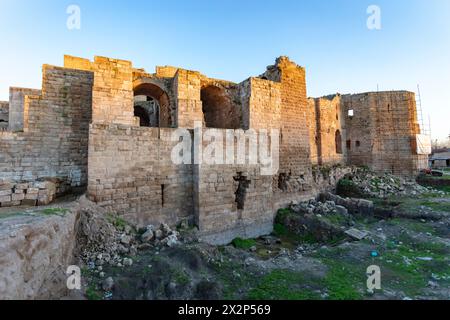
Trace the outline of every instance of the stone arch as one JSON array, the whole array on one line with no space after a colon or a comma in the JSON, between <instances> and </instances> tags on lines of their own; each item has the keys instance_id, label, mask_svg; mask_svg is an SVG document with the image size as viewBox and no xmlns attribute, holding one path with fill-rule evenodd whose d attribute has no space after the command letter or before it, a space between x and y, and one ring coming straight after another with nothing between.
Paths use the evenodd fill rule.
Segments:
<instances>
[{"instance_id":1,"label":"stone arch","mask_svg":"<svg viewBox=\"0 0 450 320\"><path fill-rule=\"evenodd\" d=\"M148 123L150 127L173 127L174 123L170 100L169 96L162 86L155 83L139 80L134 82L135 110L135 116L139 117L142 123L146 123L146 115L149 119Z\"/></svg>"},{"instance_id":2,"label":"stone arch","mask_svg":"<svg viewBox=\"0 0 450 320\"><path fill-rule=\"evenodd\" d=\"M231 129L236 129L240 128L240 121L239 108L235 105L227 92L224 88L213 85L206 85L201 90L201 97L205 126L208 128Z\"/></svg>"},{"instance_id":3,"label":"stone arch","mask_svg":"<svg viewBox=\"0 0 450 320\"><path fill-rule=\"evenodd\" d=\"M335 140L336 154L341 154L343 153L342 148L342 138L340 130L337 130L335 134Z\"/></svg>"}]
</instances>

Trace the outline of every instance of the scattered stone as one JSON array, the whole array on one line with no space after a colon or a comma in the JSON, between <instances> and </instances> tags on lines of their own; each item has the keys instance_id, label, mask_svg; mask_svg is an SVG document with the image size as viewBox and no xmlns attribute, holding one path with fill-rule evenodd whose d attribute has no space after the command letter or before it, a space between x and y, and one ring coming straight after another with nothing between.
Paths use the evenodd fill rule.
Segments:
<instances>
[{"instance_id":1,"label":"scattered stone","mask_svg":"<svg viewBox=\"0 0 450 320\"><path fill-rule=\"evenodd\" d=\"M103 281L102 285L102 289L105 291L109 291L113 289L114 285L114 281L112 277L109 277Z\"/></svg>"},{"instance_id":2,"label":"scattered stone","mask_svg":"<svg viewBox=\"0 0 450 320\"><path fill-rule=\"evenodd\" d=\"M335 207L337 211L338 214L346 216L344 215L348 215L348 211L346 207L345 209L345 207L340 205L336 205Z\"/></svg>"},{"instance_id":3,"label":"scattered stone","mask_svg":"<svg viewBox=\"0 0 450 320\"><path fill-rule=\"evenodd\" d=\"M245 260L245 264L246 266L250 266L255 263L255 259L250 257Z\"/></svg>"},{"instance_id":4,"label":"scattered stone","mask_svg":"<svg viewBox=\"0 0 450 320\"><path fill-rule=\"evenodd\" d=\"M418 257L415 259L422 261L431 261L434 259L431 257Z\"/></svg>"},{"instance_id":5,"label":"scattered stone","mask_svg":"<svg viewBox=\"0 0 450 320\"><path fill-rule=\"evenodd\" d=\"M349 236L354 239L359 241L364 239L368 236L368 232L359 230L355 228L352 228L346 231L345 230L345 234Z\"/></svg>"},{"instance_id":6,"label":"scattered stone","mask_svg":"<svg viewBox=\"0 0 450 320\"><path fill-rule=\"evenodd\" d=\"M141 240L144 242L148 242L152 241L155 235L154 234L153 230L151 229L147 229L147 231L141 236Z\"/></svg>"},{"instance_id":7,"label":"scattered stone","mask_svg":"<svg viewBox=\"0 0 450 320\"><path fill-rule=\"evenodd\" d=\"M113 295L113 293L111 292L106 292L104 295L104 299L107 300L108 300L112 299Z\"/></svg>"},{"instance_id":8,"label":"scattered stone","mask_svg":"<svg viewBox=\"0 0 450 320\"><path fill-rule=\"evenodd\" d=\"M157 230L154 232L154 236L156 240L161 240L163 237L163 231L159 230Z\"/></svg>"},{"instance_id":9,"label":"scattered stone","mask_svg":"<svg viewBox=\"0 0 450 320\"><path fill-rule=\"evenodd\" d=\"M133 260L129 258L124 258L123 261L123 265L126 266L132 266L133 264Z\"/></svg>"},{"instance_id":10,"label":"scattered stone","mask_svg":"<svg viewBox=\"0 0 450 320\"><path fill-rule=\"evenodd\" d=\"M163 245L167 245L168 247L172 247L178 244L178 240L176 235L169 235L169 236L161 241L161 242Z\"/></svg>"},{"instance_id":11,"label":"scattered stone","mask_svg":"<svg viewBox=\"0 0 450 320\"><path fill-rule=\"evenodd\" d=\"M120 240L121 243L125 245L129 245L130 244L132 240L131 236L127 235L128 234L123 234Z\"/></svg>"}]
</instances>

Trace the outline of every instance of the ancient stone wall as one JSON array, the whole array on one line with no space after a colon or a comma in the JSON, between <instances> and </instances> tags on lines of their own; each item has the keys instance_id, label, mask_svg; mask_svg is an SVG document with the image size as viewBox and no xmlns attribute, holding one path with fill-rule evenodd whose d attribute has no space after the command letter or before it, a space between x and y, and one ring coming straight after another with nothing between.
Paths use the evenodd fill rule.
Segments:
<instances>
[{"instance_id":1,"label":"ancient stone wall","mask_svg":"<svg viewBox=\"0 0 450 320\"><path fill-rule=\"evenodd\" d=\"M43 70L43 87L41 96L24 96L24 132L0 132L0 177L4 180L9 180L17 182L27 182L39 179L57 177L65 180L69 185L76 186L86 185L87 175L88 126L91 119L91 97L93 78L93 73L44 65Z\"/></svg>"},{"instance_id":2,"label":"ancient stone wall","mask_svg":"<svg viewBox=\"0 0 450 320\"><path fill-rule=\"evenodd\" d=\"M138 119L134 115L133 69L131 62L127 61L95 56L93 63L86 59L69 56L64 56L64 66L67 68L90 71L94 72L94 84L92 92L92 122L115 123L133 125L139 125Z\"/></svg>"},{"instance_id":3,"label":"ancient stone wall","mask_svg":"<svg viewBox=\"0 0 450 320\"><path fill-rule=\"evenodd\" d=\"M122 125L92 124L90 132L89 157L89 178L88 195L91 200L112 212L119 213L129 220L143 226L147 224L165 222L173 225L183 218L193 218L193 206L192 165L174 165L171 160L171 151L178 141L171 141L171 136L175 129L167 129L135 127Z\"/></svg>"},{"instance_id":4,"label":"ancient stone wall","mask_svg":"<svg viewBox=\"0 0 450 320\"><path fill-rule=\"evenodd\" d=\"M22 88L18 88L12 87L10 88L9 109L9 130L13 132L19 131L23 131L24 127L24 114L25 96L37 96L41 95L41 90Z\"/></svg>"},{"instance_id":5,"label":"ancient stone wall","mask_svg":"<svg viewBox=\"0 0 450 320\"><path fill-rule=\"evenodd\" d=\"M274 66L269 66L267 70L261 77L275 82L279 82L281 87L281 126L280 149L280 170L278 176L273 178L273 188L277 205L282 206L299 197L302 193L307 194L311 192L312 185L309 128L308 123L310 110L307 99L305 73L305 69L299 66L285 57L279 57Z\"/></svg>"},{"instance_id":6,"label":"ancient stone wall","mask_svg":"<svg viewBox=\"0 0 450 320\"><path fill-rule=\"evenodd\" d=\"M282 108L281 87L280 83L258 78L249 78L249 89L248 124L244 123L244 128L257 129L280 129L282 126Z\"/></svg>"},{"instance_id":7,"label":"ancient stone wall","mask_svg":"<svg viewBox=\"0 0 450 320\"><path fill-rule=\"evenodd\" d=\"M77 243L77 232L79 213L74 210L63 215L34 215L18 215L14 217L4 218L0 224L0 300L28 300L59 299L69 293L66 284L67 278L66 272L69 265L76 263L74 259L75 247Z\"/></svg>"},{"instance_id":8,"label":"ancient stone wall","mask_svg":"<svg viewBox=\"0 0 450 320\"><path fill-rule=\"evenodd\" d=\"M196 122L202 124L204 121L201 98L201 74L197 72L179 69L175 76L173 88L176 95L177 103L176 101L177 109L177 119L176 123L178 128L186 128L190 129L194 128Z\"/></svg>"},{"instance_id":9,"label":"ancient stone wall","mask_svg":"<svg viewBox=\"0 0 450 320\"><path fill-rule=\"evenodd\" d=\"M8 129L9 115L9 102L5 101L0 101L0 131L5 131Z\"/></svg>"},{"instance_id":10,"label":"ancient stone wall","mask_svg":"<svg viewBox=\"0 0 450 320\"><path fill-rule=\"evenodd\" d=\"M242 128L242 104L240 96L240 86L235 84L222 81L218 81L213 79L202 79L201 97L203 117L203 126L210 128L235 129Z\"/></svg>"},{"instance_id":11,"label":"ancient stone wall","mask_svg":"<svg viewBox=\"0 0 450 320\"><path fill-rule=\"evenodd\" d=\"M109 211L117 213L140 226L164 222L173 225L184 219L195 220L207 242L224 243L237 236L251 237L270 232L275 211L293 201L312 196L323 187L327 188L345 172L338 170L333 174L319 168L345 164L366 165L378 171L387 170L399 175L413 175L426 161L427 155L416 155L416 135L420 133L415 108L414 94L403 91L327 97L307 100L305 70L283 56L260 77L248 79L238 84L206 77L198 72L172 67L157 67L154 75L133 67L130 61L98 57L92 62L86 59L65 56L65 68L44 66L43 91L26 91L13 88L8 114L11 120L11 102L23 121L19 132L0 132L0 177L15 182L1 190L7 201L35 194L45 193L47 189L36 189L34 183L23 187L20 182L33 182L38 179L59 178L72 186L88 185L88 197ZM208 163L176 164L171 157L180 137L174 136L176 128L186 128L188 137L193 138L200 128L214 127L225 138L227 128L254 131L279 129L279 141L270 140L270 145L279 144L279 171L269 176L261 174L262 165L248 162L243 163L215 164ZM145 108L137 109L136 101L146 102ZM231 139L233 150L237 149L237 140Z\"/></svg>"},{"instance_id":12,"label":"ancient stone wall","mask_svg":"<svg viewBox=\"0 0 450 320\"><path fill-rule=\"evenodd\" d=\"M203 138L202 145L203 162L194 165L194 204L196 221L204 240L212 243L221 244L227 244L236 237L253 237L272 232L275 210L273 205L272 174L262 170L266 168L257 154L258 150L257 140L267 133L253 131L213 129L213 131L208 131L207 136L214 135L214 141L226 142L225 147L221 144L214 145L211 140ZM272 143L271 138L267 136L268 144L267 149ZM234 153L235 157L228 157Z\"/></svg>"},{"instance_id":13,"label":"ancient stone wall","mask_svg":"<svg viewBox=\"0 0 450 320\"><path fill-rule=\"evenodd\" d=\"M313 165L323 165L346 164L346 148L345 144L346 138L345 128L343 122L344 122L341 110L341 100L339 95L314 99L308 99L309 107L309 120L311 156L311 161Z\"/></svg>"},{"instance_id":14,"label":"ancient stone wall","mask_svg":"<svg viewBox=\"0 0 450 320\"><path fill-rule=\"evenodd\" d=\"M346 146L348 157L348 163L356 165L366 165L379 172L387 171L397 175L408 176L415 176L426 164L426 155L417 155L415 142L417 134L420 134L420 128L417 119L415 96L413 92L399 91L391 92L378 92L342 96L342 106L345 119L346 135Z\"/></svg>"},{"instance_id":15,"label":"ancient stone wall","mask_svg":"<svg viewBox=\"0 0 450 320\"><path fill-rule=\"evenodd\" d=\"M275 210L273 206L272 176L262 176L258 165L204 165L196 165L194 170L195 192L195 206L197 222L204 241L219 244L227 244L237 237L251 238L270 233L273 227L273 221Z\"/></svg>"}]
</instances>

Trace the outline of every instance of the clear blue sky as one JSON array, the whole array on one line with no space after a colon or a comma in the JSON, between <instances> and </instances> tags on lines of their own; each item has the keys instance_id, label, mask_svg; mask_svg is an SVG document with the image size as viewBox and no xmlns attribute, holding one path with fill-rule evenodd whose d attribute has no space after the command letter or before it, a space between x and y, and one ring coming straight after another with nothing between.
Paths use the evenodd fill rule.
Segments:
<instances>
[{"instance_id":1,"label":"clear blue sky","mask_svg":"<svg viewBox=\"0 0 450 320\"><path fill-rule=\"evenodd\" d=\"M272 64L277 56L286 55L307 69L308 96L319 96L337 92L344 93L375 91L379 85L380 90L404 89L416 91L417 83L421 85L424 113L431 116L434 138L444 138L450 134L450 0L319 0L315 1L209 0L86 1L42 0L0 0L0 100L8 100L8 86L41 87L41 64L62 65L64 53L89 58L99 55L132 60L135 66L152 71L156 65L172 65L200 71L208 76L240 82L250 76L262 73L267 65ZM366 28L366 8L372 4L380 5L382 17L382 30L371 31ZM66 9L71 3L81 7L81 30L71 31L66 28Z\"/></svg>"}]
</instances>

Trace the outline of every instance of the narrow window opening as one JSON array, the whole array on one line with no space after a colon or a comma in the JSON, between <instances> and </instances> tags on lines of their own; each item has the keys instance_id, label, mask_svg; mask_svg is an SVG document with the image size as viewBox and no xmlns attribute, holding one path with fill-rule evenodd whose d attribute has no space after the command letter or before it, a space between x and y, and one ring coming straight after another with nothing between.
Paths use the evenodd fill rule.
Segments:
<instances>
[{"instance_id":1,"label":"narrow window opening","mask_svg":"<svg viewBox=\"0 0 450 320\"><path fill-rule=\"evenodd\" d=\"M336 153L338 154L342 154L342 139L340 131L341 130L337 130L335 134L335 143Z\"/></svg>"},{"instance_id":2,"label":"narrow window opening","mask_svg":"<svg viewBox=\"0 0 450 320\"><path fill-rule=\"evenodd\" d=\"M346 145L347 149L350 150L351 150L351 140L347 140Z\"/></svg>"},{"instance_id":3,"label":"narrow window opening","mask_svg":"<svg viewBox=\"0 0 450 320\"><path fill-rule=\"evenodd\" d=\"M244 210L247 193L247 189L249 188L251 181L247 179L247 177L243 175L243 173L242 172L238 172L236 176L235 175L234 180L238 182L238 187L236 193L235 191L236 198L235 202L237 203L237 209L240 210Z\"/></svg>"},{"instance_id":4,"label":"narrow window opening","mask_svg":"<svg viewBox=\"0 0 450 320\"><path fill-rule=\"evenodd\" d=\"M163 183L161 186L161 202L163 208L165 205L165 186Z\"/></svg>"}]
</instances>

